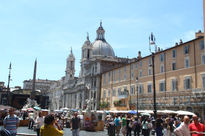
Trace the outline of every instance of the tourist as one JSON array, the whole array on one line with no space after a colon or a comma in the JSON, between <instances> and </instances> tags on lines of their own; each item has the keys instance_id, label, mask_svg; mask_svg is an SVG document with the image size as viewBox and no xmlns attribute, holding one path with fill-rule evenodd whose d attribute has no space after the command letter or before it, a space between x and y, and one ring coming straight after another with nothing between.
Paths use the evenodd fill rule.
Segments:
<instances>
[{"instance_id":1,"label":"tourist","mask_svg":"<svg viewBox=\"0 0 205 136\"><path fill-rule=\"evenodd\" d=\"M163 121L159 115L156 121L156 136L163 136L162 129L163 131L163 125L162 127Z\"/></svg>"},{"instance_id":2,"label":"tourist","mask_svg":"<svg viewBox=\"0 0 205 136\"><path fill-rule=\"evenodd\" d=\"M189 129L191 132L192 136L203 136L203 134L201 133L205 132L205 126L201 123L198 121L198 117L199 116L195 115L191 118L193 118L193 122L189 125Z\"/></svg>"},{"instance_id":3,"label":"tourist","mask_svg":"<svg viewBox=\"0 0 205 136\"><path fill-rule=\"evenodd\" d=\"M132 123L131 116L129 114L126 119L126 128L127 132L126 136L131 136L131 133L133 125Z\"/></svg>"},{"instance_id":4,"label":"tourist","mask_svg":"<svg viewBox=\"0 0 205 136\"><path fill-rule=\"evenodd\" d=\"M150 131L148 125L149 123L147 118L145 118L142 122L142 134L145 136L149 136Z\"/></svg>"},{"instance_id":5,"label":"tourist","mask_svg":"<svg viewBox=\"0 0 205 136\"><path fill-rule=\"evenodd\" d=\"M74 116L71 120L71 124L70 125L71 127L70 128L72 132L72 135L75 136L79 136L80 124L80 118L78 117L78 113L76 112L75 111Z\"/></svg>"},{"instance_id":6,"label":"tourist","mask_svg":"<svg viewBox=\"0 0 205 136\"><path fill-rule=\"evenodd\" d=\"M112 115L109 119L108 117L108 135L110 136L114 136L115 134L115 125L114 118Z\"/></svg>"},{"instance_id":7,"label":"tourist","mask_svg":"<svg viewBox=\"0 0 205 136\"><path fill-rule=\"evenodd\" d=\"M167 136L172 136L174 130L173 123L171 121L170 117L168 117L165 119L164 130L164 135Z\"/></svg>"},{"instance_id":8,"label":"tourist","mask_svg":"<svg viewBox=\"0 0 205 136\"><path fill-rule=\"evenodd\" d=\"M120 124L120 120L118 115L117 115L114 121L115 125L116 132L117 136L119 136L121 125Z\"/></svg>"},{"instance_id":9,"label":"tourist","mask_svg":"<svg viewBox=\"0 0 205 136\"><path fill-rule=\"evenodd\" d=\"M124 136L126 135L126 123L127 125L126 120L124 113L121 118L121 125L122 123L121 127L121 131L123 135Z\"/></svg>"},{"instance_id":10,"label":"tourist","mask_svg":"<svg viewBox=\"0 0 205 136\"><path fill-rule=\"evenodd\" d=\"M40 136L40 129L43 125L44 123L44 119L41 112L39 112L39 115L36 119L36 128L37 136Z\"/></svg>"},{"instance_id":11,"label":"tourist","mask_svg":"<svg viewBox=\"0 0 205 136\"><path fill-rule=\"evenodd\" d=\"M188 125L189 127L190 120L188 116L184 116L183 123L181 123L181 125L174 130L175 135L178 136L191 136L191 134Z\"/></svg>"},{"instance_id":12,"label":"tourist","mask_svg":"<svg viewBox=\"0 0 205 136\"><path fill-rule=\"evenodd\" d=\"M16 136L18 125L19 127L19 119L14 113L15 109L14 111L14 108L10 108L9 111L9 115L5 117L3 122L4 126L4 128L10 132L11 136Z\"/></svg>"},{"instance_id":13,"label":"tourist","mask_svg":"<svg viewBox=\"0 0 205 136\"><path fill-rule=\"evenodd\" d=\"M53 114L50 114L46 116L44 120L44 124L40 129L40 135L43 136L62 136L64 134L63 129L62 131L59 125L58 124L56 119L55 121L55 118ZM57 126L57 128L54 127Z\"/></svg>"},{"instance_id":14,"label":"tourist","mask_svg":"<svg viewBox=\"0 0 205 136\"><path fill-rule=\"evenodd\" d=\"M63 131L63 121L60 115L58 115L57 117L56 115L58 125L60 126Z\"/></svg>"},{"instance_id":15,"label":"tourist","mask_svg":"<svg viewBox=\"0 0 205 136\"><path fill-rule=\"evenodd\" d=\"M28 125L28 129L33 129L34 121L34 115L33 111L30 111L28 114L29 121Z\"/></svg>"},{"instance_id":16,"label":"tourist","mask_svg":"<svg viewBox=\"0 0 205 136\"><path fill-rule=\"evenodd\" d=\"M141 128L141 124L140 120L136 117L135 116L133 123L134 136L137 136L135 135L140 136Z\"/></svg>"}]
</instances>

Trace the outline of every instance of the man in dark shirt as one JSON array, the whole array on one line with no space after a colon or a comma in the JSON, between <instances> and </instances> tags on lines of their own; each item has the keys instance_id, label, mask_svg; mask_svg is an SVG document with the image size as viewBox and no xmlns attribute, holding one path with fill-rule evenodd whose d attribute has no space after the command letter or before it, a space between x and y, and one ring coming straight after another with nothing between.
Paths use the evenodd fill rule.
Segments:
<instances>
[{"instance_id":1,"label":"man in dark shirt","mask_svg":"<svg viewBox=\"0 0 205 136\"><path fill-rule=\"evenodd\" d=\"M80 118L78 118L78 114L76 111L74 114L74 117L72 118L70 126L71 126L72 135L75 136L79 136L80 122Z\"/></svg>"},{"instance_id":2,"label":"man in dark shirt","mask_svg":"<svg viewBox=\"0 0 205 136\"><path fill-rule=\"evenodd\" d=\"M160 116L156 119L156 135L159 136L163 136L162 132L163 128L162 123L163 125L163 121Z\"/></svg>"}]
</instances>

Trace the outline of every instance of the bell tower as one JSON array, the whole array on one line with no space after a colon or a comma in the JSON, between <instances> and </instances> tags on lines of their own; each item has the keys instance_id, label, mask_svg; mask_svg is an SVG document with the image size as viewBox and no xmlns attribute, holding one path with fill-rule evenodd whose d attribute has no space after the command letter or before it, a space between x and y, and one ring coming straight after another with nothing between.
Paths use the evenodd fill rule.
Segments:
<instances>
[{"instance_id":1,"label":"bell tower","mask_svg":"<svg viewBox=\"0 0 205 136\"><path fill-rule=\"evenodd\" d=\"M75 58L72 51L72 47L69 55L67 59L66 72L65 70L66 74L66 77L70 78L68 79L74 78L75 70Z\"/></svg>"}]
</instances>

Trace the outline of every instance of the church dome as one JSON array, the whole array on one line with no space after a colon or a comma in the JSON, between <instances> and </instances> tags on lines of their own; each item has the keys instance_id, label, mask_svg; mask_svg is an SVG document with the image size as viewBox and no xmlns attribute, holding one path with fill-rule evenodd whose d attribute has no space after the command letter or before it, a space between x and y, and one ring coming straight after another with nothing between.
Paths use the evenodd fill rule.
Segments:
<instances>
[{"instance_id":1,"label":"church dome","mask_svg":"<svg viewBox=\"0 0 205 136\"><path fill-rule=\"evenodd\" d=\"M102 22L100 22L100 26L97 31L97 37L93 44L93 50L92 48L93 56L102 56L115 57L115 56L114 52L112 48L106 41L104 37L104 34L105 32L102 26Z\"/></svg>"},{"instance_id":2,"label":"church dome","mask_svg":"<svg viewBox=\"0 0 205 136\"><path fill-rule=\"evenodd\" d=\"M93 44L93 50L92 48L93 54L93 56L110 56L114 57L115 55L113 50L111 46L105 41L100 40L96 40Z\"/></svg>"}]
</instances>

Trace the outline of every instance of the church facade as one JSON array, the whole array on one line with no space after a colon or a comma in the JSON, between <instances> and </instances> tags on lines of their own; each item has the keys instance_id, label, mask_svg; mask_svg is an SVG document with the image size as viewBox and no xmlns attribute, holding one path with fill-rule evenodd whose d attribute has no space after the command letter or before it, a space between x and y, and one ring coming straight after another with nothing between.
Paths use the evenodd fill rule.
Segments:
<instances>
[{"instance_id":1,"label":"church facade","mask_svg":"<svg viewBox=\"0 0 205 136\"><path fill-rule=\"evenodd\" d=\"M133 60L132 59L116 57L113 49L110 45L105 39L105 31L102 26L102 21L99 27L96 32L97 36L93 43L89 40L89 36L87 34L87 38L82 47L81 64L81 69L79 77L75 77L75 57L72 51L72 49L67 59L66 64L66 72L64 77L59 81L62 83L52 87L53 92L60 91L61 96L56 100L52 96L50 103L53 101L60 102L57 107L53 107L51 110L59 109L65 107L72 109L85 109L89 100L89 104L90 102L91 109L95 110L99 109L101 91L101 79L102 73L129 63Z\"/></svg>"}]
</instances>

